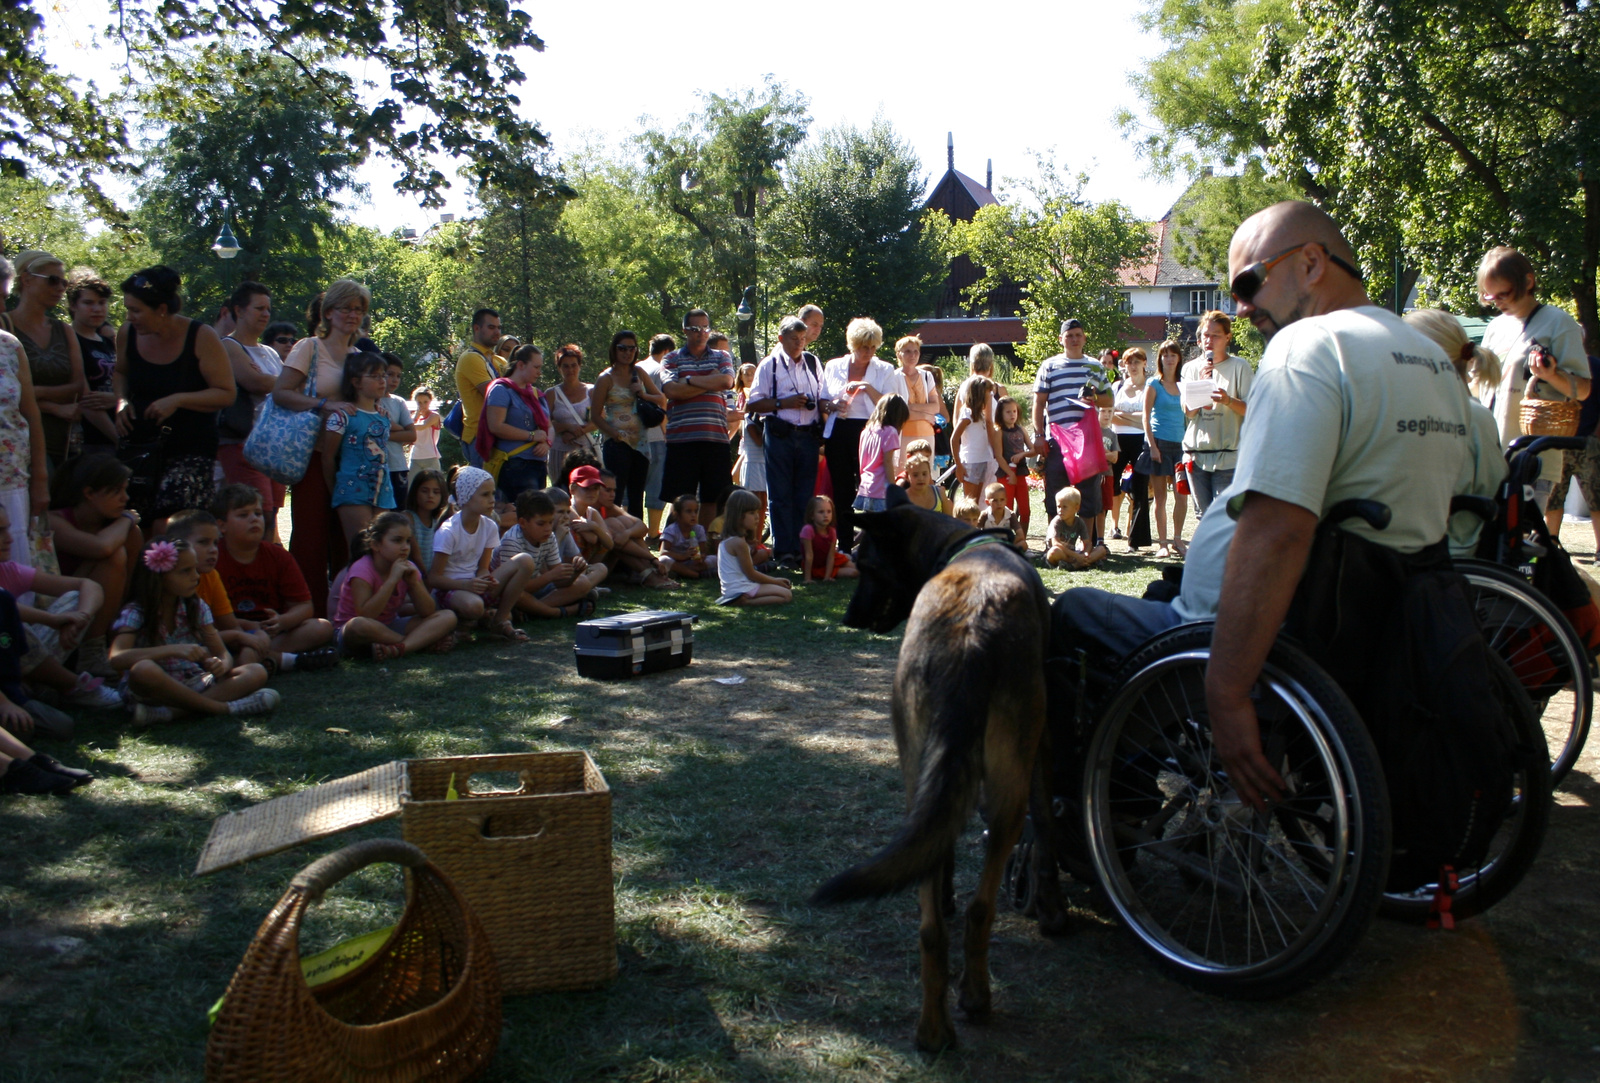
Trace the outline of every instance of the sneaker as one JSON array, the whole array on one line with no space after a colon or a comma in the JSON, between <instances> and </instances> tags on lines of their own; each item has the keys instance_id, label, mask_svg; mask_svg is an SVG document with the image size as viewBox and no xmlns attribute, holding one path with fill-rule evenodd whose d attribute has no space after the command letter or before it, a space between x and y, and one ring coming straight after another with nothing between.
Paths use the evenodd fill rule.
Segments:
<instances>
[{"instance_id":1,"label":"sneaker","mask_svg":"<svg viewBox=\"0 0 1600 1083\"><path fill-rule=\"evenodd\" d=\"M70 705L94 709L117 709L123 705L121 695L103 680L86 672L80 673L76 687L66 695L66 702Z\"/></svg>"},{"instance_id":2,"label":"sneaker","mask_svg":"<svg viewBox=\"0 0 1600 1083\"><path fill-rule=\"evenodd\" d=\"M275 689L263 688L251 694L228 704L229 713L236 716L250 716L270 713L276 708L281 700L281 696Z\"/></svg>"},{"instance_id":3,"label":"sneaker","mask_svg":"<svg viewBox=\"0 0 1600 1083\"><path fill-rule=\"evenodd\" d=\"M298 653L295 664L295 671L315 671L330 668L337 665L339 661L339 653L336 647L330 644L316 649Z\"/></svg>"},{"instance_id":4,"label":"sneaker","mask_svg":"<svg viewBox=\"0 0 1600 1083\"><path fill-rule=\"evenodd\" d=\"M60 795L69 792L77 784L65 775L58 774L35 763L36 755L28 760L11 760L4 774L0 774L0 794L41 795Z\"/></svg>"},{"instance_id":5,"label":"sneaker","mask_svg":"<svg viewBox=\"0 0 1600 1083\"><path fill-rule=\"evenodd\" d=\"M65 777L71 779L74 787L86 785L94 781L95 776L87 770L65 766L53 758L43 753L35 752L30 762L46 770Z\"/></svg>"},{"instance_id":6,"label":"sneaker","mask_svg":"<svg viewBox=\"0 0 1600 1083\"><path fill-rule=\"evenodd\" d=\"M1115 540L1124 540L1124 535L1120 528L1121 527L1114 528L1112 538Z\"/></svg>"},{"instance_id":7,"label":"sneaker","mask_svg":"<svg viewBox=\"0 0 1600 1083\"><path fill-rule=\"evenodd\" d=\"M172 708L139 703L134 706L134 725L141 727L170 722L176 717Z\"/></svg>"},{"instance_id":8,"label":"sneaker","mask_svg":"<svg viewBox=\"0 0 1600 1083\"><path fill-rule=\"evenodd\" d=\"M59 740L70 739L74 729L73 719L58 708L52 707L35 699L29 699L22 706L35 721L35 734L40 737Z\"/></svg>"}]
</instances>

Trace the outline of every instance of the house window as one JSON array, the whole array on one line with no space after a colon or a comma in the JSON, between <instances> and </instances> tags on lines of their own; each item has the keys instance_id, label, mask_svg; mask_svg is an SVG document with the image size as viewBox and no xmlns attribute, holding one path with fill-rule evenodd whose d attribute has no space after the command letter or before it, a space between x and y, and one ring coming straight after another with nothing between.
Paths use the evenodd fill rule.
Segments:
<instances>
[{"instance_id":1,"label":"house window","mask_svg":"<svg viewBox=\"0 0 1600 1083\"><path fill-rule=\"evenodd\" d=\"M1202 289L1190 291L1190 314L1198 316L1208 310L1211 291Z\"/></svg>"},{"instance_id":2,"label":"house window","mask_svg":"<svg viewBox=\"0 0 1600 1083\"><path fill-rule=\"evenodd\" d=\"M1125 314L1131 314L1133 310L1133 302L1131 293L1127 292L1122 292L1119 296L1119 306L1121 311Z\"/></svg>"}]
</instances>

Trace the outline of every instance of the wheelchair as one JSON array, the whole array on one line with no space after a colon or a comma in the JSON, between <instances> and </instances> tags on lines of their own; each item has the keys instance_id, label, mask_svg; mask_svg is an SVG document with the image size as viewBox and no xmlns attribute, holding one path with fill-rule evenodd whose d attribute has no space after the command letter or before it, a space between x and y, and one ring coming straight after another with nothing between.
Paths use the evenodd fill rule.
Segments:
<instances>
[{"instance_id":1,"label":"wheelchair","mask_svg":"<svg viewBox=\"0 0 1600 1083\"><path fill-rule=\"evenodd\" d=\"M1552 785L1559 786L1581 755L1591 726L1596 668L1594 653L1553 598L1539 587L1552 559L1567 560L1558 540L1550 534L1536 504L1528 494L1540 471L1539 455L1542 451L1583 449L1586 439L1573 437L1521 437L1507 448L1508 474L1493 498L1455 497L1451 512L1468 511L1485 523L1475 558L1459 559L1454 564L1468 581L1475 609L1490 645L1512 668L1538 712L1551 754Z\"/></svg>"},{"instance_id":2,"label":"wheelchair","mask_svg":"<svg viewBox=\"0 0 1600 1083\"><path fill-rule=\"evenodd\" d=\"M1213 625L1207 622L1176 626L1152 638L1118 664L1080 652L1048 662L1056 759L1051 822L1061 869L1096 888L1159 966L1185 983L1209 992L1245 999L1273 998L1304 989L1347 957L1377 912L1419 922L1434 912L1441 885L1385 893L1392 839L1389 794L1376 747L1350 698L1316 662L1285 635L1275 644L1252 693L1265 752L1287 785L1283 800L1262 813L1239 801L1212 750L1204 687ZM1510 667L1496 661L1496 680L1514 746L1523 750L1515 769L1510 808L1481 866L1460 872L1448 907L1455 918L1487 909L1513 889L1536 858L1548 822L1551 800L1549 763L1538 718ZM1030 825L1008 865L1006 887L1014 907L1028 909L1036 876L1056 873L1038 867L1042 851ZM1324 526L1355 513L1387 520L1387 510L1363 501L1333 509ZM1056 711L1063 702L1073 705L1067 718Z\"/></svg>"}]
</instances>

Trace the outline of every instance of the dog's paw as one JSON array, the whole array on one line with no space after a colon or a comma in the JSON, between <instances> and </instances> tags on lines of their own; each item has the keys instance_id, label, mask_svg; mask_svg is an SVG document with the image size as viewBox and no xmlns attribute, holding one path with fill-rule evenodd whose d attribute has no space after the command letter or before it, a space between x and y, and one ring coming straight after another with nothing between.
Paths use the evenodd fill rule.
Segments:
<instances>
[{"instance_id":1,"label":"dog's paw","mask_svg":"<svg viewBox=\"0 0 1600 1083\"><path fill-rule=\"evenodd\" d=\"M1066 910L1058 909L1051 912L1045 912L1041 906L1037 916L1040 933L1048 937L1063 937L1074 933L1076 929L1074 922Z\"/></svg>"},{"instance_id":2,"label":"dog's paw","mask_svg":"<svg viewBox=\"0 0 1600 1083\"><path fill-rule=\"evenodd\" d=\"M925 1018L920 1021L916 1032L915 1041L917 1049L925 1053L935 1054L956 1048L958 1043L953 1023L947 1014L941 1019L930 1020Z\"/></svg>"},{"instance_id":3,"label":"dog's paw","mask_svg":"<svg viewBox=\"0 0 1600 1083\"><path fill-rule=\"evenodd\" d=\"M992 998L988 980L969 981L964 977L962 981L958 1004L963 1014L969 1021L976 1022L988 1021L992 1010Z\"/></svg>"}]
</instances>

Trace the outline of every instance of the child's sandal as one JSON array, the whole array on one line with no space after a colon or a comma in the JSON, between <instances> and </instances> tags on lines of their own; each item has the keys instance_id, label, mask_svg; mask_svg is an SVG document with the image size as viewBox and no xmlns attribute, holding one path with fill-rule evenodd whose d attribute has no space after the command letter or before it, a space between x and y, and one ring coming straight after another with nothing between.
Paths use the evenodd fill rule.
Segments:
<instances>
[{"instance_id":1,"label":"child's sandal","mask_svg":"<svg viewBox=\"0 0 1600 1083\"><path fill-rule=\"evenodd\" d=\"M514 626L509 619L501 622L492 629L491 633L509 642L523 643L529 641L528 635Z\"/></svg>"}]
</instances>

